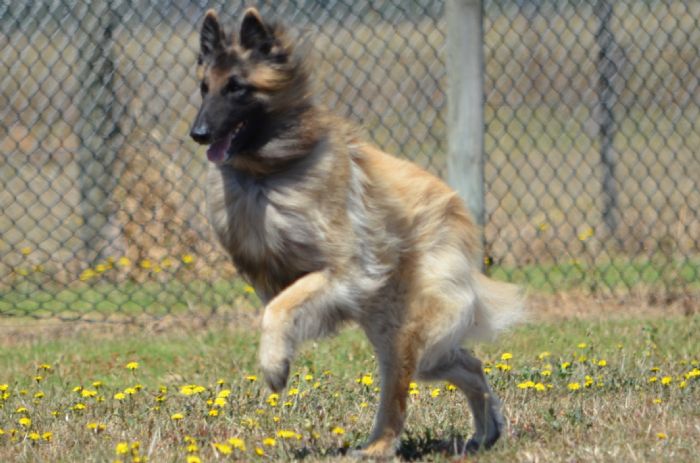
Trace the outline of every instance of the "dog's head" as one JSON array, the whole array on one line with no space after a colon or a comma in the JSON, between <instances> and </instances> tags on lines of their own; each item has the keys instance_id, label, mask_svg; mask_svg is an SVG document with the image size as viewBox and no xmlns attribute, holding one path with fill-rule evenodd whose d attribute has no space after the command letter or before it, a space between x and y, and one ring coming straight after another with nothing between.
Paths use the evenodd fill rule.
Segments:
<instances>
[{"instance_id":1,"label":"dog's head","mask_svg":"<svg viewBox=\"0 0 700 463\"><path fill-rule=\"evenodd\" d=\"M281 26L265 22L257 10L251 7L244 14L239 33L227 35L222 28L214 11L210 10L206 13L201 32L199 61L201 81L200 85L202 103L190 133L191 137L200 144L208 145L207 156L210 161L219 165L227 163L236 155L253 155L280 131L284 129L285 117L308 104L307 80L302 59L295 54L291 43Z\"/></svg>"}]
</instances>

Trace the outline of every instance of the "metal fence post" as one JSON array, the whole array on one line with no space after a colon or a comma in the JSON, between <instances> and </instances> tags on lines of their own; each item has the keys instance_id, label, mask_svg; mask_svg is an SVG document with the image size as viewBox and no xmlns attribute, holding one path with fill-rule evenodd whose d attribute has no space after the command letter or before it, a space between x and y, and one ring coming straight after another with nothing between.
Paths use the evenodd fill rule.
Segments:
<instances>
[{"instance_id":1,"label":"metal fence post","mask_svg":"<svg viewBox=\"0 0 700 463\"><path fill-rule=\"evenodd\" d=\"M485 219L483 174L484 164L483 139L484 122L483 113L483 45L482 0L447 0L445 12L447 27L447 60L446 64L448 80L447 102L448 110L448 139L447 172L448 182L465 201L478 225L483 228Z\"/></svg>"},{"instance_id":2,"label":"metal fence post","mask_svg":"<svg viewBox=\"0 0 700 463\"><path fill-rule=\"evenodd\" d=\"M84 90L79 103L82 125L78 131L81 143L79 162L80 216L81 214L80 233L82 244L82 260L89 264L105 257L118 246L115 242L119 240L119 233L111 223L113 213L110 201L116 182L114 175L114 166L117 155L117 140L119 133L117 100L115 85L115 60L113 46L113 36L116 25L116 15L111 1L98 1L90 5L92 17L83 21L86 45L81 76Z\"/></svg>"},{"instance_id":3,"label":"metal fence post","mask_svg":"<svg viewBox=\"0 0 700 463\"><path fill-rule=\"evenodd\" d=\"M615 38L610 26L610 21L613 14L613 3L609 0L598 0L595 8L598 21L598 29L596 33L596 41L599 47L598 61L600 114L599 128L601 148L600 153L603 170L602 186L604 199L603 210L603 219L609 233L615 237L617 226L617 213L618 197L615 171L617 160L617 156L613 146L616 128L613 109L616 103L617 97L613 84L617 71L617 67L614 54L616 50Z\"/></svg>"}]
</instances>

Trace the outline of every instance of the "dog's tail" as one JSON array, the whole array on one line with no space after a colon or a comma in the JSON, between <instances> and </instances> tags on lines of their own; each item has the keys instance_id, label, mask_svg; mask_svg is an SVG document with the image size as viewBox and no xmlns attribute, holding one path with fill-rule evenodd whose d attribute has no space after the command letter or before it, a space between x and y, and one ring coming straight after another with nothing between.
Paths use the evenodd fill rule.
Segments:
<instances>
[{"instance_id":1,"label":"dog's tail","mask_svg":"<svg viewBox=\"0 0 700 463\"><path fill-rule=\"evenodd\" d=\"M478 340L493 340L498 333L519 322L525 318L524 294L520 287L507 283L493 280L482 274L474 272L474 284L476 295L476 304L473 322L467 334L467 339Z\"/></svg>"}]
</instances>

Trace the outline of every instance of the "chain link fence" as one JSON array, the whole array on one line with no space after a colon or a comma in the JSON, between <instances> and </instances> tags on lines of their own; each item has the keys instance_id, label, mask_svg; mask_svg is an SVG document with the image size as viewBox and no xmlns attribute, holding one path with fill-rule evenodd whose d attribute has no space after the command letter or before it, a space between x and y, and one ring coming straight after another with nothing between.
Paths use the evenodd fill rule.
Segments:
<instances>
[{"instance_id":1,"label":"chain link fence","mask_svg":"<svg viewBox=\"0 0 700 463\"><path fill-rule=\"evenodd\" d=\"M215 7L230 27L236 27L245 5L219 2L97 0L89 3L62 1L0 3L0 118L0 316L120 321L182 313L209 314L250 309L259 304L251 288L240 279L211 234L203 209L206 157L187 136L199 102L195 73L199 29L205 9ZM485 236L488 270L497 277L522 282L537 292L582 291L588 294L629 294L639 291L661 297L696 294L700 288L700 170L699 135L700 2L637 0L588 2L505 0L483 2L486 219ZM259 4L262 14L285 20L312 52L319 102L364 126L368 138L387 151L410 158L439 175L446 176L445 22L442 2L428 0L371 2L292 0Z\"/></svg>"}]
</instances>

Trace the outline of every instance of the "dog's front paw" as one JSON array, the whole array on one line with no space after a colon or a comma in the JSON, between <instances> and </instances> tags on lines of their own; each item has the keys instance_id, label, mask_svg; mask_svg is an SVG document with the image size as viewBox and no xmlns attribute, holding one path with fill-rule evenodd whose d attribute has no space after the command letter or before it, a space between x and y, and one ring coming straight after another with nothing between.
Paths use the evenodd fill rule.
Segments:
<instances>
[{"instance_id":1,"label":"dog's front paw","mask_svg":"<svg viewBox=\"0 0 700 463\"><path fill-rule=\"evenodd\" d=\"M263 374L268 385L273 392L279 392L284 389L287 383L289 374L290 366L289 360L285 359L274 363L274 365L270 364L263 364L262 366Z\"/></svg>"},{"instance_id":2,"label":"dog's front paw","mask_svg":"<svg viewBox=\"0 0 700 463\"><path fill-rule=\"evenodd\" d=\"M261 339L260 354L260 361L262 370L267 384L274 392L279 392L286 386L289 374L291 360L291 348L285 344L283 336L275 335L269 331L264 333Z\"/></svg>"}]
</instances>

